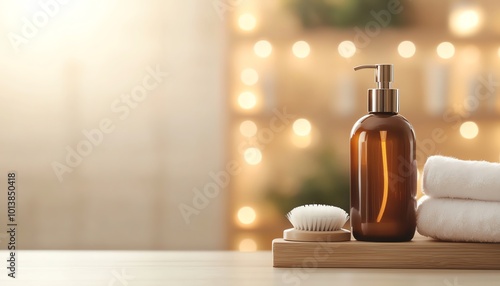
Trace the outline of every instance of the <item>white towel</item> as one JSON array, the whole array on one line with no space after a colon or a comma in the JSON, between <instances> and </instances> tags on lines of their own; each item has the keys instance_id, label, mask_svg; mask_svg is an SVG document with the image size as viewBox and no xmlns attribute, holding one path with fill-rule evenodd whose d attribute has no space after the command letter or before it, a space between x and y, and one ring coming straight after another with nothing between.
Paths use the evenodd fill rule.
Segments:
<instances>
[{"instance_id":1,"label":"white towel","mask_svg":"<svg viewBox=\"0 0 500 286\"><path fill-rule=\"evenodd\" d=\"M423 182L423 192L429 197L472 199L487 201L496 201L500 202L500 164L483 161L466 161L444 156L432 156L427 159L424 167Z\"/></svg>"},{"instance_id":2,"label":"white towel","mask_svg":"<svg viewBox=\"0 0 500 286\"><path fill-rule=\"evenodd\" d=\"M424 197L419 202L417 213L417 230L421 235L447 241L480 242L500 242L500 202L490 202L471 200L436 198Z\"/></svg>"}]
</instances>

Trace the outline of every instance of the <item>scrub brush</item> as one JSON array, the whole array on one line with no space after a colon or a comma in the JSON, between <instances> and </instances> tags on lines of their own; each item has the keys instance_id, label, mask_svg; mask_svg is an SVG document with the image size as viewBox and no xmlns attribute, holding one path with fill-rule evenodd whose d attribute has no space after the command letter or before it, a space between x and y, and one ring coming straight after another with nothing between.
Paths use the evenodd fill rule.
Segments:
<instances>
[{"instance_id":1,"label":"scrub brush","mask_svg":"<svg viewBox=\"0 0 500 286\"><path fill-rule=\"evenodd\" d=\"M330 242L343 241L347 241L351 240L351 232L341 228L347 221L349 217L347 213L342 209L334 206L326 205L314 204L312 205L305 205L294 208L287 215L288 219L294 227L284 231L284 239L291 241Z\"/></svg>"}]
</instances>

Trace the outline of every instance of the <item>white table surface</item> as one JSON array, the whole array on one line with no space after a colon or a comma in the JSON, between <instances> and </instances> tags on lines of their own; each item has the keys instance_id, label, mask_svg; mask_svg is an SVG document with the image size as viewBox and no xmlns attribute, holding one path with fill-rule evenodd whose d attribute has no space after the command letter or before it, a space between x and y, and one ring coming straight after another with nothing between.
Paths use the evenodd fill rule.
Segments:
<instances>
[{"instance_id":1,"label":"white table surface","mask_svg":"<svg viewBox=\"0 0 500 286\"><path fill-rule=\"evenodd\" d=\"M250 285L254 286L277 285L425 285L454 286L500 285L500 271L476 270L413 270L391 269L294 269L272 268L272 252L247 253L216 251L138 251L18 251L18 278L14 279L7 277L6 260L8 253L0 250L1 269L0 267L0 285L66 285L71 286L81 285L90 286L95 285L112 286L157 285Z\"/></svg>"}]
</instances>

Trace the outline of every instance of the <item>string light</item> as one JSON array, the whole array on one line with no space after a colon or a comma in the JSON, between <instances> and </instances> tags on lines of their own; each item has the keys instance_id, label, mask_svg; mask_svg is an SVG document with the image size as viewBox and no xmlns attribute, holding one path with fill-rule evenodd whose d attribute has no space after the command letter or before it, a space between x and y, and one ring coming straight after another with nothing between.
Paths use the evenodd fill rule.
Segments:
<instances>
[{"instance_id":1,"label":"string light","mask_svg":"<svg viewBox=\"0 0 500 286\"><path fill-rule=\"evenodd\" d=\"M238 21L239 28L245 31L249 31L253 30L256 26L256 19L252 14L248 13L247 13L239 16Z\"/></svg>"},{"instance_id":2,"label":"string light","mask_svg":"<svg viewBox=\"0 0 500 286\"><path fill-rule=\"evenodd\" d=\"M455 48L453 44L449 42L443 42L439 44L437 48L437 52L438 56L444 59L448 59L454 56L455 50Z\"/></svg>"},{"instance_id":3,"label":"string light","mask_svg":"<svg viewBox=\"0 0 500 286\"><path fill-rule=\"evenodd\" d=\"M240 208L237 213L237 217L240 223L247 225L254 223L256 219L256 214L255 210L251 207L247 206L243 206L245 207Z\"/></svg>"},{"instance_id":4,"label":"string light","mask_svg":"<svg viewBox=\"0 0 500 286\"><path fill-rule=\"evenodd\" d=\"M254 85L258 82L259 76L256 70L255 70L251 68L245 68L241 73L240 78L241 80L244 84L249 86Z\"/></svg>"},{"instance_id":5,"label":"string light","mask_svg":"<svg viewBox=\"0 0 500 286\"><path fill-rule=\"evenodd\" d=\"M312 129L311 124L307 119L301 118L296 120L295 120L293 124L293 130L296 135L301 136L307 136L310 134L311 130Z\"/></svg>"},{"instance_id":6,"label":"string light","mask_svg":"<svg viewBox=\"0 0 500 286\"><path fill-rule=\"evenodd\" d=\"M401 57L405 58L409 58L413 57L416 51L416 48L414 43L410 41L402 41L398 46L398 52Z\"/></svg>"},{"instance_id":7,"label":"string light","mask_svg":"<svg viewBox=\"0 0 500 286\"><path fill-rule=\"evenodd\" d=\"M246 137L252 137L256 135L257 133L257 126L254 122L250 120L246 120L241 123L239 129L241 134Z\"/></svg>"},{"instance_id":8,"label":"string light","mask_svg":"<svg viewBox=\"0 0 500 286\"><path fill-rule=\"evenodd\" d=\"M257 102L256 96L252 93L247 91L242 93L241 93L238 98L238 103L242 109L251 109L255 107Z\"/></svg>"},{"instance_id":9,"label":"string light","mask_svg":"<svg viewBox=\"0 0 500 286\"><path fill-rule=\"evenodd\" d=\"M356 52L356 48L355 44L351 41L342 41L338 46L338 51L340 55L341 56L345 58L351 58Z\"/></svg>"},{"instance_id":10,"label":"string light","mask_svg":"<svg viewBox=\"0 0 500 286\"><path fill-rule=\"evenodd\" d=\"M310 47L308 43L304 41L298 41L293 45L292 50L294 55L299 58L306 58L310 53Z\"/></svg>"},{"instance_id":11,"label":"string light","mask_svg":"<svg viewBox=\"0 0 500 286\"><path fill-rule=\"evenodd\" d=\"M460 127L460 133L462 137L467 139L471 139L475 138L478 134L479 130L478 126L475 122L471 121L467 121L467 122L462 123Z\"/></svg>"},{"instance_id":12,"label":"string light","mask_svg":"<svg viewBox=\"0 0 500 286\"><path fill-rule=\"evenodd\" d=\"M474 5L465 5L461 4L454 8L451 12L449 18L449 27L451 31L455 34L459 36L468 36L476 33L482 28L483 22L483 14L482 10L478 7Z\"/></svg>"},{"instance_id":13,"label":"string light","mask_svg":"<svg viewBox=\"0 0 500 286\"><path fill-rule=\"evenodd\" d=\"M269 57L272 52L272 46L270 42L263 40L256 42L254 46L254 51L256 55L262 58L266 58Z\"/></svg>"},{"instance_id":14,"label":"string light","mask_svg":"<svg viewBox=\"0 0 500 286\"><path fill-rule=\"evenodd\" d=\"M244 160L250 165L255 165L259 164L262 160L262 154L260 150L258 148L254 147L250 147L245 150L243 156L244 156Z\"/></svg>"}]
</instances>

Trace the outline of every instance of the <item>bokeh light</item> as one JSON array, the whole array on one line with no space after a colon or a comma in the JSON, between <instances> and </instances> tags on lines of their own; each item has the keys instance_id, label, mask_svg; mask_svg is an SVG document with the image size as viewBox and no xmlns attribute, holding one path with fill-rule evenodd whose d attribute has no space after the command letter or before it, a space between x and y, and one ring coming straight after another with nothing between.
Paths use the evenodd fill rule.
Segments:
<instances>
[{"instance_id":1,"label":"bokeh light","mask_svg":"<svg viewBox=\"0 0 500 286\"><path fill-rule=\"evenodd\" d=\"M307 136L310 134L311 130L312 129L311 124L307 119L301 118L296 120L295 120L293 124L293 130L296 135L301 136Z\"/></svg>"},{"instance_id":2,"label":"bokeh light","mask_svg":"<svg viewBox=\"0 0 500 286\"><path fill-rule=\"evenodd\" d=\"M250 147L245 150L243 155L246 162L250 165L255 165L259 164L262 160L262 154L260 150L258 148L254 147Z\"/></svg>"},{"instance_id":3,"label":"bokeh light","mask_svg":"<svg viewBox=\"0 0 500 286\"><path fill-rule=\"evenodd\" d=\"M263 40L256 42L254 46L254 51L256 55L262 58L266 58L269 57L272 52L272 46L270 42Z\"/></svg>"},{"instance_id":4,"label":"bokeh light","mask_svg":"<svg viewBox=\"0 0 500 286\"><path fill-rule=\"evenodd\" d=\"M449 42L441 42L437 47L437 52L438 56L444 59L448 59L454 56L455 52L455 48L453 44Z\"/></svg>"},{"instance_id":5,"label":"bokeh light","mask_svg":"<svg viewBox=\"0 0 500 286\"><path fill-rule=\"evenodd\" d=\"M294 55L299 58L306 58L310 53L310 47L308 43L304 41L298 41L293 45L292 50Z\"/></svg>"},{"instance_id":6,"label":"bokeh light","mask_svg":"<svg viewBox=\"0 0 500 286\"><path fill-rule=\"evenodd\" d=\"M351 41L342 41L338 46L338 51L340 55L341 56L345 58L350 58L355 55L356 51L356 47L354 43Z\"/></svg>"},{"instance_id":7,"label":"bokeh light","mask_svg":"<svg viewBox=\"0 0 500 286\"><path fill-rule=\"evenodd\" d=\"M258 82L259 76L256 70L255 70L251 68L245 68L241 73L240 78L241 80L244 84L249 86L254 85Z\"/></svg>"},{"instance_id":8,"label":"bokeh light","mask_svg":"<svg viewBox=\"0 0 500 286\"><path fill-rule=\"evenodd\" d=\"M414 43L411 41L402 41L398 46L398 52L401 57L405 58L409 58L413 57L416 51L416 47Z\"/></svg>"},{"instance_id":9,"label":"bokeh light","mask_svg":"<svg viewBox=\"0 0 500 286\"><path fill-rule=\"evenodd\" d=\"M467 139L471 139L475 138L478 134L479 130L478 126L475 122L471 121L467 121L467 122L462 123L460 127L460 133L462 137Z\"/></svg>"},{"instance_id":10,"label":"bokeh light","mask_svg":"<svg viewBox=\"0 0 500 286\"><path fill-rule=\"evenodd\" d=\"M245 136L246 137L252 137L256 135L257 133L257 126L254 122L250 120L245 120L247 121L243 121L240 125L239 128L241 135Z\"/></svg>"},{"instance_id":11,"label":"bokeh light","mask_svg":"<svg viewBox=\"0 0 500 286\"><path fill-rule=\"evenodd\" d=\"M241 93L238 98L238 103L242 109L251 109L255 107L257 102L256 96L252 93L247 91L242 93Z\"/></svg>"},{"instance_id":12,"label":"bokeh light","mask_svg":"<svg viewBox=\"0 0 500 286\"><path fill-rule=\"evenodd\" d=\"M257 22L255 17L251 14L250 13L246 13L239 16L238 21L239 28L245 31L250 31L254 29L255 29L256 25Z\"/></svg>"},{"instance_id":13,"label":"bokeh light","mask_svg":"<svg viewBox=\"0 0 500 286\"><path fill-rule=\"evenodd\" d=\"M256 214L255 210L251 207L247 206L243 206L245 207L240 208L237 213L237 216L240 223L247 225L254 223L256 219Z\"/></svg>"},{"instance_id":14,"label":"bokeh light","mask_svg":"<svg viewBox=\"0 0 500 286\"><path fill-rule=\"evenodd\" d=\"M449 27L452 32L456 35L461 36L467 36L472 35L478 32L482 28L483 24L483 15L482 10L477 7L468 6L458 6L450 11L449 22Z\"/></svg>"}]
</instances>

